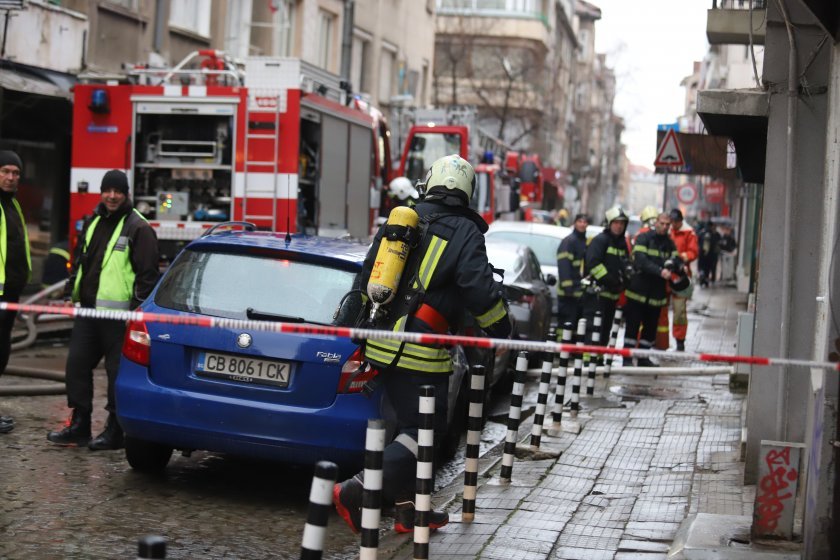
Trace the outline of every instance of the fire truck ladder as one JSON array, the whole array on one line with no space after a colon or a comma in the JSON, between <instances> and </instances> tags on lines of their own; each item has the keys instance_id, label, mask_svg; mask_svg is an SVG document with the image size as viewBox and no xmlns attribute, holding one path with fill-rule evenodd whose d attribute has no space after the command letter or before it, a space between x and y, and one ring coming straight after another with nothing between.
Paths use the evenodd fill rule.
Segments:
<instances>
[{"instance_id":1,"label":"fire truck ladder","mask_svg":"<svg viewBox=\"0 0 840 560\"><path fill-rule=\"evenodd\" d=\"M246 109L246 127L244 145L245 160L243 178L243 220L251 222L256 221L271 221L271 231L277 231L278 168L280 137L280 96L278 95L274 98L274 107L254 108L249 102ZM253 180L249 181L249 172L254 172L254 168L258 168L264 172L267 167L272 168L272 180L271 215L249 213L249 201L253 202L253 198L258 193L264 196L265 192L264 188L259 188L255 185ZM255 114L274 114L273 132L251 132L251 116ZM270 160L253 160L254 145L270 143L270 152L272 156ZM286 199L291 198L290 194L286 192ZM267 96L260 99L272 99ZM261 125L265 121L259 121Z\"/></svg>"}]
</instances>

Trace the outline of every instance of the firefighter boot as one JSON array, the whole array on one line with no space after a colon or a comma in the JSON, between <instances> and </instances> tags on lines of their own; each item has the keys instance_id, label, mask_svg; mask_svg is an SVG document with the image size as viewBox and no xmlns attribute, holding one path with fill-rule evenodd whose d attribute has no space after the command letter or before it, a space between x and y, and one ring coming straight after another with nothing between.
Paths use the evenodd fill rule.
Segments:
<instances>
[{"instance_id":1,"label":"firefighter boot","mask_svg":"<svg viewBox=\"0 0 840 560\"><path fill-rule=\"evenodd\" d=\"M69 424L60 430L49 432L46 438L51 442L62 445L86 445L90 439L91 433L91 414L82 412L77 409L73 409Z\"/></svg>"},{"instance_id":2,"label":"firefighter boot","mask_svg":"<svg viewBox=\"0 0 840 560\"><path fill-rule=\"evenodd\" d=\"M354 533L359 533L361 526L361 517L363 486L362 482L355 476L343 482L335 484L333 490L333 502L337 512Z\"/></svg>"},{"instance_id":3,"label":"firefighter boot","mask_svg":"<svg viewBox=\"0 0 840 560\"><path fill-rule=\"evenodd\" d=\"M15 423L14 419L10 416L0 416L0 434L5 433L11 432L15 427Z\"/></svg>"},{"instance_id":4,"label":"firefighter boot","mask_svg":"<svg viewBox=\"0 0 840 560\"><path fill-rule=\"evenodd\" d=\"M684 352L685 350L685 341L683 340L676 340L677 345L676 349L680 352Z\"/></svg>"},{"instance_id":5,"label":"firefighter boot","mask_svg":"<svg viewBox=\"0 0 840 560\"><path fill-rule=\"evenodd\" d=\"M395 516L394 530L398 533L409 533L414 531L415 509L415 504L411 501L405 502L396 502L394 518ZM448 524L449 520L448 512L438 512L433 510L429 512L428 523L430 529L435 530Z\"/></svg>"},{"instance_id":6,"label":"firefighter boot","mask_svg":"<svg viewBox=\"0 0 840 560\"><path fill-rule=\"evenodd\" d=\"M115 450L123 448L124 440L123 431L114 412L110 412L104 430L98 436L89 442L88 447L92 451L103 450Z\"/></svg>"}]
</instances>

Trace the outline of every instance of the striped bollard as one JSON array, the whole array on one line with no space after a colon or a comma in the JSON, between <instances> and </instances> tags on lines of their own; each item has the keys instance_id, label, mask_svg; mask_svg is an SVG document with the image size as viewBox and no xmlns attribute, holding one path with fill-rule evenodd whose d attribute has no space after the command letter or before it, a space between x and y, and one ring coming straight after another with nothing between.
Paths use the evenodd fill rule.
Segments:
<instances>
[{"instance_id":1,"label":"striped bollard","mask_svg":"<svg viewBox=\"0 0 840 560\"><path fill-rule=\"evenodd\" d=\"M138 542L138 559L153 559L157 560L166 558L167 550L167 542L165 537L150 535L141 538Z\"/></svg>"},{"instance_id":2,"label":"striped bollard","mask_svg":"<svg viewBox=\"0 0 840 560\"><path fill-rule=\"evenodd\" d=\"M572 390L570 412L570 418L576 420L579 412L580 391L581 387L583 362L583 356L581 352L575 352L573 356L574 360L574 369L572 381ZM582 317L578 322L575 343L578 346L582 346L585 339L586 327L587 321Z\"/></svg>"},{"instance_id":3,"label":"striped bollard","mask_svg":"<svg viewBox=\"0 0 840 560\"><path fill-rule=\"evenodd\" d=\"M335 484L338 469L334 463L327 461L320 461L316 464L310 493L308 513L303 535L303 540L300 555L300 560L313 560L322 558L324 544L329 516L333 506L332 491Z\"/></svg>"},{"instance_id":4,"label":"striped bollard","mask_svg":"<svg viewBox=\"0 0 840 560\"><path fill-rule=\"evenodd\" d=\"M541 443L541 439L545 418L545 414L552 372L554 357L554 352L545 352L542 365L542 369L538 394L538 399L532 426L530 444L533 449L539 449ZM549 338L549 343L553 340Z\"/></svg>"},{"instance_id":5,"label":"striped bollard","mask_svg":"<svg viewBox=\"0 0 840 560\"><path fill-rule=\"evenodd\" d=\"M528 362L528 353L522 350L518 355L515 368L515 374L508 420L507 432L503 452L502 465L500 475L501 481L509 483L511 479L519 425L521 414L521 408Z\"/></svg>"},{"instance_id":6,"label":"striped bollard","mask_svg":"<svg viewBox=\"0 0 840 560\"><path fill-rule=\"evenodd\" d=\"M366 434L364 465L364 486L362 500L360 560L375 560L378 554L379 534L379 527L381 515L383 471L383 455L385 444L385 422L381 419L369 419Z\"/></svg>"},{"instance_id":7,"label":"striped bollard","mask_svg":"<svg viewBox=\"0 0 840 560\"><path fill-rule=\"evenodd\" d=\"M622 308L616 308L613 321L611 328L610 335L607 347L610 348L616 349L618 333L619 332L623 314ZM613 354L605 355L604 379L609 379L610 377L612 365L614 358Z\"/></svg>"},{"instance_id":8,"label":"striped bollard","mask_svg":"<svg viewBox=\"0 0 840 560\"><path fill-rule=\"evenodd\" d=\"M469 397L469 411L467 433L463 499L462 504L462 522L470 522L474 521L476 503L480 442L482 427L483 409L485 394L485 383L486 375L484 366L476 365L471 367L471 375Z\"/></svg>"},{"instance_id":9,"label":"striped bollard","mask_svg":"<svg viewBox=\"0 0 840 560\"><path fill-rule=\"evenodd\" d=\"M429 385L420 386L419 407L418 440L415 507L414 536L414 559L425 560L429 558L429 547L430 535L429 520L431 508L431 495L433 488L434 428L435 396L434 386Z\"/></svg>"},{"instance_id":10,"label":"striped bollard","mask_svg":"<svg viewBox=\"0 0 840 560\"><path fill-rule=\"evenodd\" d=\"M561 351L559 355L558 377L555 395L554 409L552 413L554 426L555 430L561 423L566 389L567 371L570 353L567 351ZM563 324L561 344L567 345L572 343L573 324L570 322Z\"/></svg>"},{"instance_id":11,"label":"striped bollard","mask_svg":"<svg viewBox=\"0 0 840 560\"><path fill-rule=\"evenodd\" d=\"M592 354L588 356L587 383L586 392L587 396L593 396L596 376L597 361L598 355L596 354ZM600 335L602 323L601 311L597 311L593 320L593 328L591 336L591 344L595 346L600 345Z\"/></svg>"}]
</instances>

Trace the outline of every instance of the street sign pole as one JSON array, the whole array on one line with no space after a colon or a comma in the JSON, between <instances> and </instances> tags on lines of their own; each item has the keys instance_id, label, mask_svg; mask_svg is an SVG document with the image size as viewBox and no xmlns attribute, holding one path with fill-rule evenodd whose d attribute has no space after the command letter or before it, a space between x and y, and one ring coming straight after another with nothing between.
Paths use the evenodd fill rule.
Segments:
<instances>
[{"instance_id":1,"label":"street sign pole","mask_svg":"<svg viewBox=\"0 0 840 560\"><path fill-rule=\"evenodd\" d=\"M664 176L663 200L662 207L663 212L667 211L668 201L668 178L669 174L668 171L668 167L665 167Z\"/></svg>"}]
</instances>

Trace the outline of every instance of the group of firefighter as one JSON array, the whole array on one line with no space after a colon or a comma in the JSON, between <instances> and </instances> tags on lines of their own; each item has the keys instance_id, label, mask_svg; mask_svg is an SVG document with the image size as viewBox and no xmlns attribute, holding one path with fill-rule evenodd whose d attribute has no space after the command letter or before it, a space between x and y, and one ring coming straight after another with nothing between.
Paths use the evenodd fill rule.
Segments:
<instances>
[{"instance_id":1,"label":"group of firefighter","mask_svg":"<svg viewBox=\"0 0 840 560\"><path fill-rule=\"evenodd\" d=\"M682 211L676 208L667 213L649 205L641 212L642 227L633 239L628 239L625 232L630 218L620 206L614 206L605 212L606 228L587 243L586 233L589 217L581 213L575 217L573 232L560 243L557 254L558 270L558 324L562 327L569 323L575 326L582 317L591 328L596 312L600 312L602 319L600 336L595 343L603 345L607 343L617 306L623 308L625 323L624 348L668 349L670 345L668 306L670 300L673 305L673 332L678 351L684 351L687 331L687 300L691 296L690 263L698 258L698 239L693 229L684 222ZM637 366L656 367L656 363L649 358L637 358Z\"/></svg>"}]
</instances>

